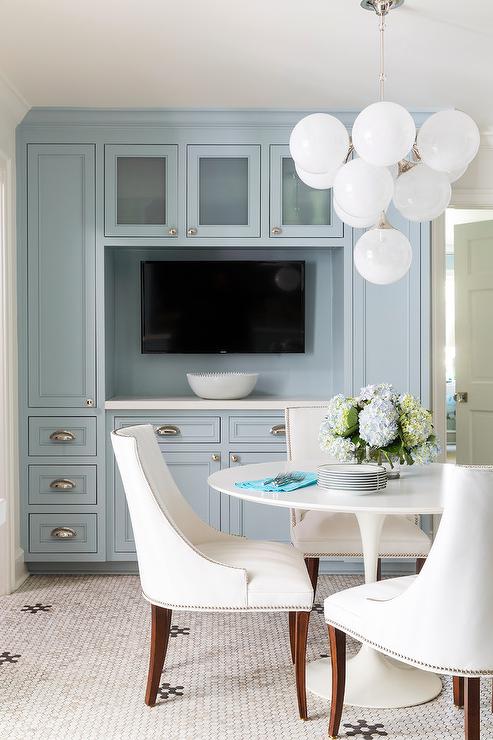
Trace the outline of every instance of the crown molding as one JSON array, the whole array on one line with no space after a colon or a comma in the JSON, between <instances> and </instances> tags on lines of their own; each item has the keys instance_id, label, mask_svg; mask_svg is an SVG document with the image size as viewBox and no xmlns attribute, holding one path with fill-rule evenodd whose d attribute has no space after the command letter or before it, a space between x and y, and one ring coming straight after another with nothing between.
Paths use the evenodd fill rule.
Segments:
<instances>
[{"instance_id":1,"label":"crown molding","mask_svg":"<svg viewBox=\"0 0 493 740\"><path fill-rule=\"evenodd\" d=\"M10 124L15 127L25 116L30 109L30 105L22 95L8 80L5 76L0 73L0 115L8 119Z\"/></svg>"}]
</instances>

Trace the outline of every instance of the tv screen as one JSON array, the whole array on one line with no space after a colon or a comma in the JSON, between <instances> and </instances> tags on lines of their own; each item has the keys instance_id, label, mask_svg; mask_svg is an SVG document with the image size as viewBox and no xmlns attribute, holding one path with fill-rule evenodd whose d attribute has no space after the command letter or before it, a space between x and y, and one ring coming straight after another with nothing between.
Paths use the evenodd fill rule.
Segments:
<instances>
[{"instance_id":1,"label":"tv screen","mask_svg":"<svg viewBox=\"0 0 493 740\"><path fill-rule=\"evenodd\" d=\"M141 265L141 353L303 353L305 344L304 317L304 261L143 261Z\"/></svg>"}]
</instances>

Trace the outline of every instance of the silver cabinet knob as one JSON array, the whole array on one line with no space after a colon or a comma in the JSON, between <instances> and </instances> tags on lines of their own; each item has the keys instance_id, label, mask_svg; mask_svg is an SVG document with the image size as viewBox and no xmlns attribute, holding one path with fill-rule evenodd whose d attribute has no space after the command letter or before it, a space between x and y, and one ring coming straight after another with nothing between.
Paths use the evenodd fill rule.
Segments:
<instances>
[{"instance_id":1,"label":"silver cabinet knob","mask_svg":"<svg viewBox=\"0 0 493 740\"><path fill-rule=\"evenodd\" d=\"M52 530L50 534L53 537L61 539L69 539L74 538L78 535L75 530L69 527L60 526L62 527L57 527Z\"/></svg>"},{"instance_id":2,"label":"silver cabinet knob","mask_svg":"<svg viewBox=\"0 0 493 740\"><path fill-rule=\"evenodd\" d=\"M58 430L50 434L50 440L57 442L70 442L76 440L76 435L72 432L64 430Z\"/></svg>"},{"instance_id":3,"label":"silver cabinet knob","mask_svg":"<svg viewBox=\"0 0 493 740\"><path fill-rule=\"evenodd\" d=\"M282 232L282 228L278 227L273 227L271 230L271 234L275 236L280 235Z\"/></svg>"},{"instance_id":4,"label":"silver cabinet knob","mask_svg":"<svg viewBox=\"0 0 493 740\"><path fill-rule=\"evenodd\" d=\"M85 402L85 406L88 407L94 407L94 400L92 399L86 399Z\"/></svg>"},{"instance_id":5,"label":"silver cabinet knob","mask_svg":"<svg viewBox=\"0 0 493 740\"><path fill-rule=\"evenodd\" d=\"M175 436L180 434L180 427L173 425L164 425L159 427L155 431L158 436Z\"/></svg>"},{"instance_id":6,"label":"silver cabinet knob","mask_svg":"<svg viewBox=\"0 0 493 740\"><path fill-rule=\"evenodd\" d=\"M221 460L221 457L219 453L213 453L211 456L211 458L213 462L217 462Z\"/></svg>"},{"instance_id":7,"label":"silver cabinet knob","mask_svg":"<svg viewBox=\"0 0 493 740\"><path fill-rule=\"evenodd\" d=\"M231 460L231 462L236 463L240 462L240 456L235 454L231 454L230 458Z\"/></svg>"},{"instance_id":8,"label":"silver cabinet knob","mask_svg":"<svg viewBox=\"0 0 493 740\"><path fill-rule=\"evenodd\" d=\"M49 484L51 489L64 490L73 490L76 486L75 482L68 479L55 479Z\"/></svg>"},{"instance_id":9,"label":"silver cabinet knob","mask_svg":"<svg viewBox=\"0 0 493 740\"><path fill-rule=\"evenodd\" d=\"M173 227L168 229L168 235L173 237L178 235L176 234L178 233L176 228Z\"/></svg>"},{"instance_id":10,"label":"silver cabinet knob","mask_svg":"<svg viewBox=\"0 0 493 740\"><path fill-rule=\"evenodd\" d=\"M191 227L187 229L187 236L193 236L197 235L198 230L195 227Z\"/></svg>"},{"instance_id":11,"label":"silver cabinet knob","mask_svg":"<svg viewBox=\"0 0 493 740\"><path fill-rule=\"evenodd\" d=\"M285 424L277 424L279 425L274 425L270 430L270 434L276 436L285 436L286 432Z\"/></svg>"}]
</instances>

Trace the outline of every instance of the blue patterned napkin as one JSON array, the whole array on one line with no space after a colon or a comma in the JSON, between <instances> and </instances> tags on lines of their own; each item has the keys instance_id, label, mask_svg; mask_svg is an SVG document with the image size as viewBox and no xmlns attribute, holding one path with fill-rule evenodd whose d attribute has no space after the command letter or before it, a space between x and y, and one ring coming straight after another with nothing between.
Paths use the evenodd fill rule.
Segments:
<instances>
[{"instance_id":1,"label":"blue patterned napkin","mask_svg":"<svg viewBox=\"0 0 493 740\"><path fill-rule=\"evenodd\" d=\"M270 478L250 481L237 482L234 486L244 489L251 489L266 492L288 492L315 484L317 481L317 476L315 473L307 472L303 480L294 482L279 486L276 486L271 483L265 483L265 480L270 480Z\"/></svg>"}]
</instances>

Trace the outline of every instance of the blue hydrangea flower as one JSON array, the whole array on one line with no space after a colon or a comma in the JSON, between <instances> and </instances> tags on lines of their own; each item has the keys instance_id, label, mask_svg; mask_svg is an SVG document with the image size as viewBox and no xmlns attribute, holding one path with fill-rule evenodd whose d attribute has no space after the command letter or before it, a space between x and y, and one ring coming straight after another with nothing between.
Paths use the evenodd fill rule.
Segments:
<instances>
[{"instance_id":1,"label":"blue hydrangea flower","mask_svg":"<svg viewBox=\"0 0 493 740\"><path fill-rule=\"evenodd\" d=\"M399 414L391 400L377 396L360 411L359 418L359 434L362 439L367 442L370 446L379 448L387 446L397 438L398 434L398 424Z\"/></svg>"}]
</instances>

